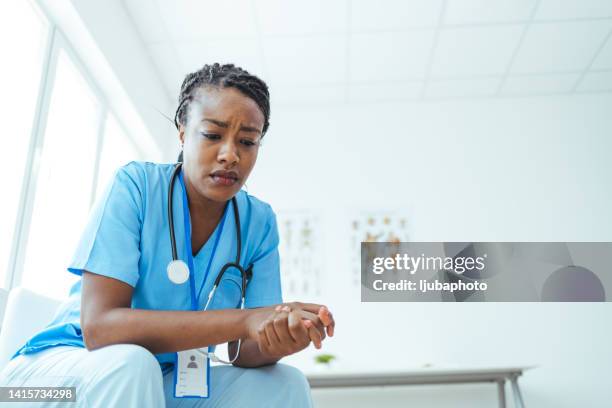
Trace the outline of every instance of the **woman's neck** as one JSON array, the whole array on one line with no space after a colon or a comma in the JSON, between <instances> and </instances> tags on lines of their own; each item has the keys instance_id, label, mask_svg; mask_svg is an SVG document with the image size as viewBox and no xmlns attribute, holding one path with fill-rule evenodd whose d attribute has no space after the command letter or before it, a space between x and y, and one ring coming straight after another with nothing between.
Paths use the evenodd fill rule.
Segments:
<instances>
[{"instance_id":1,"label":"woman's neck","mask_svg":"<svg viewBox=\"0 0 612 408\"><path fill-rule=\"evenodd\" d=\"M209 220L217 222L223 213L226 203L214 201L198 193L189 180L185 179L185 182L187 195L190 214L193 222L194 218L198 220Z\"/></svg>"},{"instance_id":2,"label":"woman's neck","mask_svg":"<svg viewBox=\"0 0 612 408\"><path fill-rule=\"evenodd\" d=\"M192 255L195 257L202 247L208 240L214 231L222 216L224 211L225 203L220 203L199 195L193 186L186 180L185 182L186 186L191 224L191 237Z\"/></svg>"}]
</instances>

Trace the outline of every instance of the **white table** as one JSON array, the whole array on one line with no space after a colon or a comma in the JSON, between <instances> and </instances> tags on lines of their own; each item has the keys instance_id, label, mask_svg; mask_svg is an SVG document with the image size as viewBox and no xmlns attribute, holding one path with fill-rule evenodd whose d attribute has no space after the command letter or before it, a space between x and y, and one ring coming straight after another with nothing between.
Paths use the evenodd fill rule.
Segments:
<instances>
[{"instance_id":1,"label":"white table","mask_svg":"<svg viewBox=\"0 0 612 408\"><path fill-rule=\"evenodd\" d=\"M513 393L515 407L521 408L525 407L518 383L518 377L525 371L533 366L519 367L473 368L436 368L430 367L405 371L373 372L324 372L307 374L307 378L312 388L364 387L379 386L442 384L472 383L491 382L497 383L499 407L506 408L505 382L510 381Z\"/></svg>"}]
</instances>

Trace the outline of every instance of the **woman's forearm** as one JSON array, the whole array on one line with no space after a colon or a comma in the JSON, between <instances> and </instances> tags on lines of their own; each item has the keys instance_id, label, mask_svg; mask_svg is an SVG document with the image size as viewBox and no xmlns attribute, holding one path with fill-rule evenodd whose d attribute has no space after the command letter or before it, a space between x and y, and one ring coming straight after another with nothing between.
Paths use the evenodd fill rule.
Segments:
<instances>
[{"instance_id":1,"label":"woman's forearm","mask_svg":"<svg viewBox=\"0 0 612 408\"><path fill-rule=\"evenodd\" d=\"M141 345L153 353L173 352L229 342L241 338L248 338L247 319L258 311L233 309L204 311L163 311L127 308L114 308L98 315L96 321L87 323L83 328L83 335L86 346L90 350L113 344L125 343Z\"/></svg>"}]
</instances>

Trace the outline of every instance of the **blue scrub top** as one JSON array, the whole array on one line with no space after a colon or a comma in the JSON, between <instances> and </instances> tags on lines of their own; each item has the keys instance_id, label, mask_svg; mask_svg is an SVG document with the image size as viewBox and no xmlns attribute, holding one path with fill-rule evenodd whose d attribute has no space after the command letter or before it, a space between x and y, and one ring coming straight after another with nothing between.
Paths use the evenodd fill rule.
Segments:
<instances>
[{"instance_id":1,"label":"blue scrub top","mask_svg":"<svg viewBox=\"0 0 612 408\"><path fill-rule=\"evenodd\" d=\"M172 257L167 211L169 183L175 164L158 164L146 162L131 162L117 170L113 180L93 209L68 270L80 276L84 270L117 279L134 287L131 308L158 310L191 310L189 281L178 285L168 279L166 268ZM244 268L253 263L253 276L247 287L245 307L250 308L282 303L278 248L279 241L275 215L270 206L241 190L236 196L239 210L242 235L241 264ZM34 353L53 346L64 345L85 347L80 324L81 279L71 288L69 297L59 308L50 324L30 339L14 355ZM211 267L199 300L199 306L202 310L218 273L224 264L235 260L237 241L233 210L229 203L224 214L225 222ZM240 302L241 274L234 268L229 268L225 274L208 309L237 308ZM174 224L178 255L181 260L187 260L183 206L183 196L180 183L177 177L173 197ZM221 222L209 239L194 257L196 294L200 288ZM172 369L174 353L156 354L165 374Z\"/></svg>"}]
</instances>

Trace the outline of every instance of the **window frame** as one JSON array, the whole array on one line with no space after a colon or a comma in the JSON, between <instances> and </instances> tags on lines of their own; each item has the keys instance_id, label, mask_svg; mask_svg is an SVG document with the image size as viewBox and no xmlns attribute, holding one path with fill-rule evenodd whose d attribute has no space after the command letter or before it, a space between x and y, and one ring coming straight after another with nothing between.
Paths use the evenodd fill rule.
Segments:
<instances>
[{"instance_id":1,"label":"window frame","mask_svg":"<svg viewBox=\"0 0 612 408\"><path fill-rule=\"evenodd\" d=\"M75 67L84 80L89 90L98 102L98 111L96 117L96 145L95 158L89 203L90 208L94 204L99 176L100 162L104 144L105 126L108 116L113 114L124 135L140 155L144 154L143 150L126 130L124 125L110 107L107 99L66 37L53 21L40 10L37 5L30 2L34 9L40 16L47 28L43 51L41 68L33 118L33 123L25 162L17 213L14 224L11 247L3 289L8 291L21 284L24 271L25 259L30 232L41 158L44 145L47 121L52 97L55 88L56 74L60 53L64 54Z\"/></svg>"}]
</instances>

